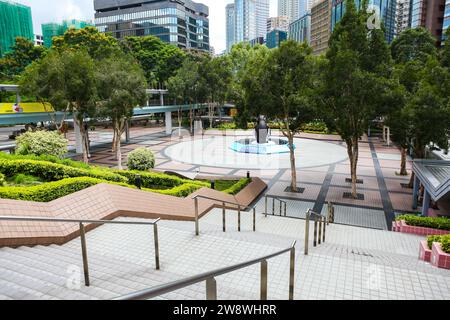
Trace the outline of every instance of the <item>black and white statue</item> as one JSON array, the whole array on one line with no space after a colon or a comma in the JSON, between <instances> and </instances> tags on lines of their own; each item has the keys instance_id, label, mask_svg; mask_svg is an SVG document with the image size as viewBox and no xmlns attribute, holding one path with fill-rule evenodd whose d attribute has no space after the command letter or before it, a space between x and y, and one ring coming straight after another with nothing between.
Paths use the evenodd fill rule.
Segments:
<instances>
[{"instance_id":1,"label":"black and white statue","mask_svg":"<svg viewBox=\"0 0 450 320\"><path fill-rule=\"evenodd\" d=\"M268 125L267 124L265 116L261 115L259 119L258 123L255 128L256 139L258 144L267 144L269 141L270 133L270 129Z\"/></svg>"}]
</instances>

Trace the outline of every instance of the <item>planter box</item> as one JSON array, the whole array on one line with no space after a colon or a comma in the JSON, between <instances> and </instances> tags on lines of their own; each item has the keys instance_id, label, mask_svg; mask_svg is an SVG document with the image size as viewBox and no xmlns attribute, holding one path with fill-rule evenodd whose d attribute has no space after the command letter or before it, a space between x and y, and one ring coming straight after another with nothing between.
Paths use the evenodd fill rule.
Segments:
<instances>
[{"instance_id":1,"label":"planter box","mask_svg":"<svg viewBox=\"0 0 450 320\"><path fill-rule=\"evenodd\" d=\"M403 233L414 234L423 236L436 235L445 235L450 234L450 231L446 230L442 230L430 228L415 226L411 226L407 225L405 221L401 220L396 222L396 231L399 232Z\"/></svg>"},{"instance_id":2,"label":"planter box","mask_svg":"<svg viewBox=\"0 0 450 320\"><path fill-rule=\"evenodd\" d=\"M425 240L424 240L420 242L419 253L419 259L425 261L425 262L429 262L431 261L432 249L431 251L428 247L428 242Z\"/></svg>"},{"instance_id":3,"label":"planter box","mask_svg":"<svg viewBox=\"0 0 450 320\"><path fill-rule=\"evenodd\" d=\"M440 243L439 243L434 242L432 246L431 263L432 265L437 267L439 268L450 269L450 254L448 254L442 251Z\"/></svg>"}]
</instances>

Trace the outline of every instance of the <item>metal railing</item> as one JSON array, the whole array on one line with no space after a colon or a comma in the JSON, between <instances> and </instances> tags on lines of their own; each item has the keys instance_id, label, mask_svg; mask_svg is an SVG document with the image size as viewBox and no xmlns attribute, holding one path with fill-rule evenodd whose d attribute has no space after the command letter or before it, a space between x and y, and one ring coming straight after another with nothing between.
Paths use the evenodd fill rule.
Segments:
<instances>
[{"instance_id":1,"label":"metal railing","mask_svg":"<svg viewBox=\"0 0 450 320\"><path fill-rule=\"evenodd\" d=\"M256 205L252 207L248 206L244 206L238 203L234 202L226 201L219 199L205 196L201 195L197 195L191 199L194 199L195 213L195 233L197 237L200 233L199 226L199 199L204 199L219 202L221 203L222 210L222 214L223 232L226 232L226 204L232 205L237 207L238 215L238 231L241 232L241 210L253 210L253 231L256 232Z\"/></svg>"},{"instance_id":2,"label":"metal railing","mask_svg":"<svg viewBox=\"0 0 450 320\"><path fill-rule=\"evenodd\" d=\"M304 254L308 256L309 246L309 233L310 223L311 217L313 217L314 225L314 233L313 246L315 247L323 242L325 244L326 237L326 233L327 217L317 213L310 209L306 212L305 231L305 250Z\"/></svg>"},{"instance_id":3,"label":"metal railing","mask_svg":"<svg viewBox=\"0 0 450 320\"><path fill-rule=\"evenodd\" d=\"M269 195L266 195L265 198L265 215L267 218L268 212L268 206L269 198L273 199L272 200L272 215L275 215L276 200L277 201L279 202L279 216L283 216L283 203L284 205L284 215L286 218L287 214L287 202L283 200L278 197Z\"/></svg>"},{"instance_id":4,"label":"metal railing","mask_svg":"<svg viewBox=\"0 0 450 320\"><path fill-rule=\"evenodd\" d=\"M111 224L134 225L153 225L154 236L155 256L155 263L156 271L160 269L159 253L159 249L158 230L157 224L160 220L159 218L156 220L151 222L135 221L121 221L99 220L73 219L54 218L42 217L36 217L18 216L14 217L10 216L0 216L0 221L20 221L39 222L62 223L79 223L80 236L82 253L83 264L85 284L86 286L90 286L89 270L89 266L88 262L85 224Z\"/></svg>"},{"instance_id":5,"label":"metal railing","mask_svg":"<svg viewBox=\"0 0 450 320\"><path fill-rule=\"evenodd\" d=\"M295 260L295 249L296 241L294 241L290 247L280 251L257 259L212 271L180 280L167 284L158 286L140 291L114 299L117 300L145 300L154 298L164 294L168 293L205 281L206 283L206 300L217 300L217 283L215 278L222 275L251 266L256 264L261 263L260 284L260 300L267 300L268 286L268 265L267 260L281 255L290 251L289 293L289 300L294 300L294 294Z\"/></svg>"},{"instance_id":6,"label":"metal railing","mask_svg":"<svg viewBox=\"0 0 450 320\"><path fill-rule=\"evenodd\" d=\"M334 223L335 221L335 209L334 205L330 202L328 202L328 216L327 225L329 225L329 223Z\"/></svg>"},{"instance_id":7,"label":"metal railing","mask_svg":"<svg viewBox=\"0 0 450 320\"><path fill-rule=\"evenodd\" d=\"M14 145L3 145L5 146L0 146L0 151L8 151L10 155L15 153L16 146Z\"/></svg>"}]
</instances>

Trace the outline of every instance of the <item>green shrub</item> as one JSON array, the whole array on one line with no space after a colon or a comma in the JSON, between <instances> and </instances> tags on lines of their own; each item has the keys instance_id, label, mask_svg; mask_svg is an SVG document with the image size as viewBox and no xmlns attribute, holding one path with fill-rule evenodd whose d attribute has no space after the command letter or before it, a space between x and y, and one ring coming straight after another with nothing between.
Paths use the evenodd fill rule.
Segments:
<instances>
[{"instance_id":1,"label":"green shrub","mask_svg":"<svg viewBox=\"0 0 450 320\"><path fill-rule=\"evenodd\" d=\"M450 233L449 235L435 236L437 235L429 236L428 235L427 240L429 249L431 249L434 242L437 242L441 244L441 247L444 252L450 254Z\"/></svg>"},{"instance_id":2,"label":"green shrub","mask_svg":"<svg viewBox=\"0 0 450 320\"><path fill-rule=\"evenodd\" d=\"M4 176L1 172L0 175L0 186L3 186L5 183L5 174Z\"/></svg>"},{"instance_id":3,"label":"green shrub","mask_svg":"<svg viewBox=\"0 0 450 320\"><path fill-rule=\"evenodd\" d=\"M155 159L153 154L152 151L146 148L139 148L132 151L128 154L128 160L127 165L130 170L147 171L154 168L155 164Z\"/></svg>"},{"instance_id":4,"label":"green shrub","mask_svg":"<svg viewBox=\"0 0 450 320\"><path fill-rule=\"evenodd\" d=\"M62 159L54 156L48 155L25 155L9 154L0 152L0 159L15 160L30 160L45 161L54 163L61 164L72 167L86 169L98 168L99 167L92 166L83 162L71 160L72 159Z\"/></svg>"},{"instance_id":5,"label":"green shrub","mask_svg":"<svg viewBox=\"0 0 450 320\"><path fill-rule=\"evenodd\" d=\"M185 184L193 184L198 185L202 187L209 187L209 184L204 182L198 181L185 180L178 177L165 174L152 172L134 171L118 170L114 172L127 178L129 184L136 185L136 179L140 176L142 183L142 187L145 188L152 189L156 186L166 187L170 188L179 186Z\"/></svg>"},{"instance_id":6,"label":"green shrub","mask_svg":"<svg viewBox=\"0 0 450 320\"><path fill-rule=\"evenodd\" d=\"M39 177L44 181L56 181L72 177L89 177L116 182L128 183L128 179L124 177L106 170L101 170L94 168L89 170L85 169L66 166L61 164L43 161L31 160L10 160L0 159L0 172L8 177L12 177L17 174L22 173L28 175Z\"/></svg>"},{"instance_id":7,"label":"green shrub","mask_svg":"<svg viewBox=\"0 0 450 320\"><path fill-rule=\"evenodd\" d=\"M430 249L432 248L432 244L435 242L439 242L440 244L441 240L441 236L437 235L430 235L432 236L428 236L427 239L428 248Z\"/></svg>"},{"instance_id":8,"label":"green shrub","mask_svg":"<svg viewBox=\"0 0 450 320\"><path fill-rule=\"evenodd\" d=\"M252 180L251 178L243 178L238 182L228 189L223 191L223 192L228 194L235 195L237 194L245 188Z\"/></svg>"},{"instance_id":9,"label":"green shrub","mask_svg":"<svg viewBox=\"0 0 450 320\"><path fill-rule=\"evenodd\" d=\"M442 230L449 230L450 232L450 219L443 217L423 217L411 215L403 215L396 218L397 221L404 220L408 225L413 226L417 226L430 228Z\"/></svg>"},{"instance_id":10,"label":"green shrub","mask_svg":"<svg viewBox=\"0 0 450 320\"><path fill-rule=\"evenodd\" d=\"M143 189L143 190L156 193L172 196L179 197L186 197L198 190L205 187L197 184L187 183L185 183L185 184L178 186L168 190Z\"/></svg>"},{"instance_id":11,"label":"green shrub","mask_svg":"<svg viewBox=\"0 0 450 320\"><path fill-rule=\"evenodd\" d=\"M67 151L68 140L63 137L63 136L56 132L44 131L38 131L34 132L27 132L23 134L16 138L17 146L16 153L20 155L27 155L31 154L36 155L50 155L61 158Z\"/></svg>"},{"instance_id":12,"label":"green shrub","mask_svg":"<svg viewBox=\"0 0 450 320\"><path fill-rule=\"evenodd\" d=\"M33 176L22 174L18 174L14 176L11 179L14 184L19 185L31 185L40 184L41 182L39 178Z\"/></svg>"}]
</instances>

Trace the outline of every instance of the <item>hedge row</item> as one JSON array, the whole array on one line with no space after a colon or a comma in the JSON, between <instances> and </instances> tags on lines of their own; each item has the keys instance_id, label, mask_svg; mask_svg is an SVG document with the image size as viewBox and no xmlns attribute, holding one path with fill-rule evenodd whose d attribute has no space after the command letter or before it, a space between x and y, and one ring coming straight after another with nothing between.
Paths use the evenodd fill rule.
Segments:
<instances>
[{"instance_id":1,"label":"hedge row","mask_svg":"<svg viewBox=\"0 0 450 320\"><path fill-rule=\"evenodd\" d=\"M441 244L441 247L444 252L450 254L450 235L446 235L440 236L432 235L434 236L428 236L427 240L428 244L428 246L431 250L433 242L437 242Z\"/></svg>"},{"instance_id":2,"label":"hedge row","mask_svg":"<svg viewBox=\"0 0 450 320\"><path fill-rule=\"evenodd\" d=\"M231 187L223 191L223 192L231 195L235 195L237 194L247 186L252 180L251 178L244 178L242 179Z\"/></svg>"},{"instance_id":3,"label":"hedge row","mask_svg":"<svg viewBox=\"0 0 450 320\"><path fill-rule=\"evenodd\" d=\"M396 218L397 221L404 220L408 225L413 226L425 227L430 228L442 230L449 230L450 232L450 220L449 218L439 217L422 217L411 215L403 215Z\"/></svg>"},{"instance_id":4,"label":"hedge row","mask_svg":"<svg viewBox=\"0 0 450 320\"><path fill-rule=\"evenodd\" d=\"M101 183L105 183L114 184L127 187L132 187L123 183L116 183L109 181L87 177L78 177L76 178L69 178L59 181L51 182L36 186L28 187L0 187L0 198L28 201L41 202L49 202L82 190Z\"/></svg>"},{"instance_id":5,"label":"hedge row","mask_svg":"<svg viewBox=\"0 0 450 320\"><path fill-rule=\"evenodd\" d=\"M156 193L172 196L179 197L186 197L200 189L204 187L203 186L196 184L187 183L167 190L144 189L143 190Z\"/></svg>"},{"instance_id":6,"label":"hedge row","mask_svg":"<svg viewBox=\"0 0 450 320\"><path fill-rule=\"evenodd\" d=\"M62 159L54 156L48 155L25 155L9 154L0 152L0 159L13 160L32 160L43 161L60 164L72 167L85 169L89 170L95 167L88 165L83 162L71 160L72 159ZM99 169L101 168L96 167L94 168ZM109 169L103 169L107 171Z\"/></svg>"},{"instance_id":7,"label":"hedge row","mask_svg":"<svg viewBox=\"0 0 450 320\"><path fill-rule=\"evenodd\" d=\"M115 173L104 170L99 170L94 168L89 170L85 169L66 166L61 164L44 161L22 159L16 160L10 160L0 159L0 172L9 177L13 176L20 173L35 176L47 181L56 181L73 177L88 177L117 182L126 183L128 182L127 178Z\"/></svg>"},{"instance_id":8,"label":"hedge row","mask_svg":"<svg viewBox=\"0 0 450 320\"><path fill-rule=\"evenodd\" d=\"M127 178L129 184L136 185L136 181L139 176L142 182L142 187L150 189L155 186L169 187L170 188L180 186L184 184L188 184L195 185L202 187L209 187L209 184L204 182L181 179L181 178L165 174L152 172L131 171L117 170L115 173Z\"/></svg>"},{"instance_id":9,"label":"hedge row","mask_svg":"<svg viewBox=\"0 0 450 320\"><path fill-rule=\"evenodd\" d=\"M3 186L5 183L6 182L5 177L1 172L0 175L0 186Z\"/></svg>"}]
</instances>

